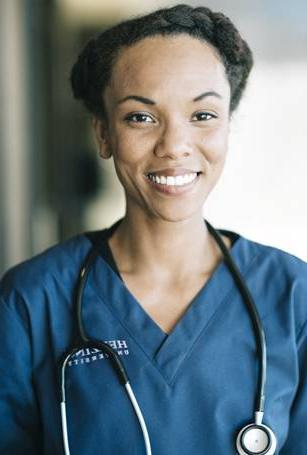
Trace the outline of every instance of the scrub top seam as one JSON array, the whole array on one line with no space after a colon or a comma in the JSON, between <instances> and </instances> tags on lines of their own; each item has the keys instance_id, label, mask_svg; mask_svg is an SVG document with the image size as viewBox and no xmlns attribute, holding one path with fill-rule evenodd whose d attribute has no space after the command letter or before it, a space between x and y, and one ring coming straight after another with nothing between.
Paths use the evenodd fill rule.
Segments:
<instances>
[{"instance_id":1,"label":"scrub top seam","mask_svg":"<svg viewBox=\"0 0 307 455\"><path fill-rule=\"evenodd\" d=\"M32 350L32 344L31 340L29 327L26 327L24 323L23 319L19 313L14 309L16 308L12 308L4 298L0 297L0 302L5 312L7 312L14 321L16 321L17 325L21 328L24 333L29 341L29 343L31 346L31 352Z\"/></svg>"},{"instance_id":2,"label":"scrub top seam","mask_svg":"<svg viewBox=\"0 0 307 455\"><path fill-rule=\"evenodd\" d=\"M299 338L304 330L304 327L307 327L307 319L299 327L297 331L296 328L297 328L295 325L295 340L297 344L299 339ZM272 311L277 311L273 309L270 310L270 306L269 308L265 308L265 310L263 310L263 314L261 314L261 319L262 323L264 322L266 318L272 316ZM252 261L253 264L255 260L260 261L263 259L265 260L266 258L266 254L261 251L257 251L256 255ZM257 307L258 311L260 310Z\"/></svg>"},{"instance_id":3,"label":"scrub top seam","mask_svg":"<svg viewBox=\"0 0 307 455\"><path fill-rule=\"evenodd\" d=\"M18 320L18 324L22 326L23 330L27 333L29 332L29 320L30 319L26 320L18 309L22 309L20 310L23 311L28 308L23 308L21 307L26 307L25 302L25 300L18 290L14 290L11 294L7 295L4 294L4 293L0 295L0 304L7 312L12 314L14 319ZM18 298L22 301L22 304L15 305L13 306L9 300L11 300L11 296L15 293Z\"/></svg>"},{"instance_id":4,"label":"scrub top seam","mask_svg":"<svg viewBox=\"0 0 307 455\"><path fill-rule=\"evenodd\" d=\"M296 337L296 344L299 345L301 344L301 337L303 337L303 332L304 334L305 329L307 329L307 320L305 321L304 321L300 327L300 330L299 328L298 333ZM307 330L306 331L307 333Z\"/></svg>"},{"instance_id":5,"label":"scrub top seam","mask_svg":"<svg viewBox=\"0 0 307 455\"><path fill-rule=\"evenodd\" d=\"M102 304L106 306L112 314L120 324L127 332L132 339L133 339L135 343L143 353L147 359L150 363L160 375L167 384L171 387L171 385L165 378L158 367L157 366L154 360L150 358L150 357L146 352L127 327L116 314L113 310L111 306L109 306L106 302L106 297L103 291L100 288L100 292L98 294L98 289L94 283L92 283L92 285L95 289L97 294L98 299L102 302ZM103 294L103 296L100 295Z\"/></svg>"},{"instance_id":6,"label":"scrub top seam","mask_svg":"<svg viewBox=\"0 0 307 455\"><path fill-rule=\"evenodd\" d=\"M186 353L182 360L178 366L176 371L169 385L172 386L178 375L184 362L191 354L200 337L201 337L208 326L213 321L217 314L221 309L223 304L230 298L232 293L237 289L237 285L236 287L234 281L232 286L228 292L222 300L211 317L204 326L190 348ZM241 272L242 277L245 279L259 256L259 253L256 254L251 261L248 266L245 270ZM245 306L245 303L243 297L242 298L243 302ZM240 291L238 290L239 294L241 295Z\"/></svg>"},{"instance_id":7,"label":"scrub top seam","mask_svg":"<svg viewBox=\"0 0 307 455\"><path fill-rule=\"evenodd\" d=\"M33 395L35 399L35 403L38 414L41 412L40 403L38 397L37 385L35 381L36 377L35 370L35 365L33 347L33 341L30 328L25 326L23 319L19 313L17 312L15 308L12 308L6 300L0 296L0 303L2 307L4 312L6 312L13 321L23 333L28 343L30 359L31 364L29 369L32 371L31 378L31 388Z\"/></svg>"}]
</instances>

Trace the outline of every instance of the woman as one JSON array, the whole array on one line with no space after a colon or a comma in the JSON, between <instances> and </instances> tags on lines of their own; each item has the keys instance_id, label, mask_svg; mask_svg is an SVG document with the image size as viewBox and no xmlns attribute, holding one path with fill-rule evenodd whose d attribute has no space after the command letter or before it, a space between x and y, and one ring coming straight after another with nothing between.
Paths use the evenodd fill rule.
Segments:
<instances>
[{"instance_id":1,"label":"woman","mask_svg":"<svg viewBox=\"0 0 307 455\"><path fill-rule=\"evenodd\" d=\"M102 159L113 158L118 177L124 189L126 200L125 216L108 229L88 235L82 234L51 249L8 272L1 283L1 424L0 452L10 454L65 453L78 454L155 454L159 455L256 453L290 455L307 453L307 440L304 423L307 419L307 278L307 264L288 253L249 240L234 232L220 229L224 253L210 224L202 219L202 207L221 175L227 153L230 119L241 98L252 63L252 52L229 19L206 8L179 5L118 24L87 44L73 68L71 79L75 97L81 99L93 115L93 125ZM253 297L266 337L267 365L265 409L255 404L266 349L244 294L226 259L228 250ZM125 390L121 387L112 361L114 350L124 365L142 415L137 416ZM63 444L59 400L59 368L63 354L74 345L73 355L65 359L67 439L63 406ZM83 276L86 280L79 302L79 327L75 315L75 296L79 273L94 244L97 252ZM113 350L102 352L97 342L86 343L88 338L102 341Z\"/></svg>"}]
</instances>

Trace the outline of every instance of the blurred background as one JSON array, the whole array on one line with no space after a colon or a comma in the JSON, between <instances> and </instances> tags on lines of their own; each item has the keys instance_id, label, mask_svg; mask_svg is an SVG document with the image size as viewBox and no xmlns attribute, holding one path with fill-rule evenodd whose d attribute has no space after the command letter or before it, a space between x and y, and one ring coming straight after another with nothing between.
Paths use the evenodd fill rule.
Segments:
<instances>
[{"instance_id":1,"label":"blurred background","mask_svg":"<svg viewBox=\"0 0 307 455\"><path fill-rule=\"evenodd\" d=\"M91 36L120 20L179 2L154 0L1 0L0 5L0 193L0 272L60 241L85 230L102 228L109 225L124 213L124 202L122 189L116 179L112 161L100 162L90 127L90 117L72 97L69 84L69 73L80 49ZM196 6L208 6L216 11L222 11L232 19L254 52L255 66L244 98L232 121L230 148L224 174L204 206L204 216L217 227L233 230L251 239L283 249L307 261L307 2L303 0L251 0L223 0L189 1L184 2Z\"/></svg>"}]
</instances>

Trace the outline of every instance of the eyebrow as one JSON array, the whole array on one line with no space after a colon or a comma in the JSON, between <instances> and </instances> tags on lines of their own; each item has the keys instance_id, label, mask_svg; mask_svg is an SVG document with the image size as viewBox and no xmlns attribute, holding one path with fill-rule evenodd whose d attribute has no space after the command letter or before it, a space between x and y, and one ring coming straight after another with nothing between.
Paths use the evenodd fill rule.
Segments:
<instances>
[{"instance_id":1,"label":"eyebrow","mask_svg":"<svg viewBox=\"0 0 307 455\"><path fill-rule=\"evenodd\" d=\"M141 103L150 105L154 105L157 103L156 102L148 98L142 96L136 95L129 95L117 101L117 105L121 104L130 99L141 102ZM205 92L193 99L193 102L199 101L207 97L212 96L222 99L221 95L214 91L209 91Z\"/></svg>"},{"instance_id":2,"label":"eyebrow","mask_svg":"<svg viewBox=\"0 0 307 455\"><path fill-rule=\"evenodd\" d=\"M206 97L211 96L218 97L216 98L222 99L222 96L218 93L214 91L207 91L209 92L205 92L193 99L194 102L199 101Z\"/></svg>"},{"instance_id":3,"label":"eyebrow","mask_svg":"<svg viewBox=\"0 0 307 455\"><path fill-rule=\"evenodd\" d=\"M117 103L118 105L123 103L126 101L131 99L134 100L138 101L144 104L147 104L152 105L156 104L154 101L144 97L136 95L131 95L124 97L125 98L119 100Z\"/></svg>"}]
</instances>

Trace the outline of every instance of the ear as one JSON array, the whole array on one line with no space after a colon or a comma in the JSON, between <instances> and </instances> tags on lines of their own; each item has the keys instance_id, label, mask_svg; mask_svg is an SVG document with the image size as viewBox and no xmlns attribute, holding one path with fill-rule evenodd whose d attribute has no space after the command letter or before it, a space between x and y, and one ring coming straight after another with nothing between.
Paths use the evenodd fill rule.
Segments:
<instances>
[{"instance_id":1,"label":"ear","mask_svg":"<svg viewBox=\"0 0 307 455\"><path fill-rule=\"evenodd\" d=\"M107 159L111 157L112 155L108 138L108 133L106 123L100 119L96 117L92 119L92 124L95 134L99 150L99 154L102 158Z\"/></svg>"}]
</instances>

